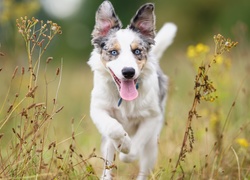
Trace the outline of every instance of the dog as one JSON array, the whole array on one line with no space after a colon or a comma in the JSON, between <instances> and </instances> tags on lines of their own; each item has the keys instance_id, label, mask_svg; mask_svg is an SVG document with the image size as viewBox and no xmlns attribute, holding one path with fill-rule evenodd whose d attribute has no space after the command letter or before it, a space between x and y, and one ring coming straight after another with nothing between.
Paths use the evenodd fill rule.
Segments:
<instances>
[{"instance_id":1,"label":"dog","mask_svg":"<svg viewBox=\"0 0 250 180\"><path fill-rule=\"evenodd\" d=\"M172 42L176 34L177 28L174 23L166 23L160 31L155 36L155 23L154 4L148 3L140 7L126 29L122 29L122 24L115 12L111 2L106 0L99 7L96 13L95 24L92 34L92 43L94 47L88 62L94 74L94 86L91 94L90 115L94 123L102 136L102 141L101 148L105 164L101 179L112 179L112 166L116 152L119 152L119 158L124 162L128 163L139 159L140 170L137 179L147 179L147 177L152 171L156 161L158 148L157 145L159 136L164 120L165 109L168 78L161 70L158 62L164 51Z\"/></svg>"}]
</instances>

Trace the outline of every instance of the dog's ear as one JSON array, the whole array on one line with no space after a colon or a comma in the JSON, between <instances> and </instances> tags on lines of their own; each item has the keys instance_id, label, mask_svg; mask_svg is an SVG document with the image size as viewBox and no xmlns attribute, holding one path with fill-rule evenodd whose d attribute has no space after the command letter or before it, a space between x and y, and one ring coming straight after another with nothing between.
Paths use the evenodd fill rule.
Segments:
<instances>
[{"instance_id":1,"label":"dog's ear","mask_svg":"<svg viewBox=\"0 0 250 180\"><path fill-rule=\"evenodd\" d=\"M94 39L106 36L108 32L112 29L120 29L122 26L121 22L116 14L112 5L109 1L105 0L99 7L96 13L96 23L94 29L92 33L93 38L93 42L94 44Z\"/></svg>"},{"instance_id":2,"label":"dog's ear","mask_svg":"<svg viewBox=\"0 0 250 180\"><path fill-rule=\"evenodd\" d=\"M155 35L155 19L154 8L154 4L150 3L148 3L140 7L135 16L131 19L131 23L129 26L129 28L133 30L138 31L143 35L149 38L150 38L154 39Z\"/></svg>"}]
</instances>

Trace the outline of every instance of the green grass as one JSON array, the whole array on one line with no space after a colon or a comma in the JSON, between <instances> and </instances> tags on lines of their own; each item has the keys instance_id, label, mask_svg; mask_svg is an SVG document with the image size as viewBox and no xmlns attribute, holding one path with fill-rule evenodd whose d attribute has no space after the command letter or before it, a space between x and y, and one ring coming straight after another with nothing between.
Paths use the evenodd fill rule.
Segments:
<instances>
[{"instance_id":1,"label":"green grass","mask_svg":"<svg viewBox=\"0 0 250 180\"><path fill-rule=\"evenodd\" d=\"M47 57L41 56L36 91L34 82L28 69L28 63L25 59L22 65L7 56L1 56L0 68L2 68L0 75L1 90L0 95L0 127L0 147L0 178L5 179L87 179L99 179L103 166L100 150L100 135L89 117L90 92L92 88L92 73L85 63L68 64L66 59L60 60L53 59L50 63L46 63ZM202 101L197 107L197 112L200 118L193 118L192 125L194 140L192 152L187 153L181 164L182 169L177 167L174 180L185 175L184 179L250 179L250 155L249 136L250 128L249 109L250 105L249 62L250 55L245 49L250 45L244 41L244 47L241 44L223 58L230 59L231 66L227 68L225 64L214 64L210 71L209 76L217 90L215 94L219 97L213 102ZM150 178L155 179L170 179L175 168L182 144L188 113L192 105L194 93L194 82L196 70L186 55L186 49L176 49L170 54L166 54L161 62L161 66L166 74L170 77L169 94L166 113L166 121L159 140L159 155L156 167ZM137 162L128 165L116 158L115 164L117 168L113 171L117 179L135 179L138 170ZM13 77L13 73L18 64L18 69ZM210 38L207 43L213 44ZM18 57L18 54L12 56Z\"/></svg>"}]
</instances>

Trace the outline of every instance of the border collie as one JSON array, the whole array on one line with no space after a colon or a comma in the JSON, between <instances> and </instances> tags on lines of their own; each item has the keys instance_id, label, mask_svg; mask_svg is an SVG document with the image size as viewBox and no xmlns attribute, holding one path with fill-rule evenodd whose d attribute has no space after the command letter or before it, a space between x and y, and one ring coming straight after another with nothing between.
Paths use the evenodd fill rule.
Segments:
<instances>
[{"instance_id":1,"label":"border collie","mask_svg":"<svg viewBox=\"0 0 250 180\"><path fill-rule=\"evenodd\" d=\"M93 121L102 136L102 143L101 148L105 161L102 179L112 179L112 166L116 152L119 152L119 159L128 163L139 159L140 170L137 179L147 179L147 177L152 171L157 158L157 142L164 120L164 116L168 78L163 73L159 66L158 60L162 55L164 51L172 42L175 36L177 29L173 23L166 23L159 32L155 35L155 23L154 4L148 3L140 7L133 18L127 28L123 29L121 22L116 14L112 5L109 1L104 1L100 6L96 12L95 25L92 35L92 42L94 49L88 62L94 74L94 86L91 96L90 114Z\"/></svg>"}]
</instances>

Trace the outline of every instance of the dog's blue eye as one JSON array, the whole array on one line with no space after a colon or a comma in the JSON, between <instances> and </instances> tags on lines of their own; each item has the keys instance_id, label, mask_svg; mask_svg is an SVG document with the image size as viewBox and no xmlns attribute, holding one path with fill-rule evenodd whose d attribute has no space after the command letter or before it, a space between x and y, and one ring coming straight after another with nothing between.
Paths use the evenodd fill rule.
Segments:
<instances>
[{"instance_id":1,"label":"dog's blue eye","mask_svg":"<svg viewBox=\"0 0 250 180\"><path fill-rule=\"evenodd\" d=\"M141 54L141 50L137 49L135 49L133 53L136 55L140 55Z\"/></svg>"},{"instance_id":2,"label":"dog's blue eye","mask_svg":"<svg viewBox=\"0 0 250 180\"><path fill-rule=\"evenodd\" d=\"M118 55L118 51L116 50L111 50L110 53L112 56L117 56Z\"/></svg>"}]
</instances>

